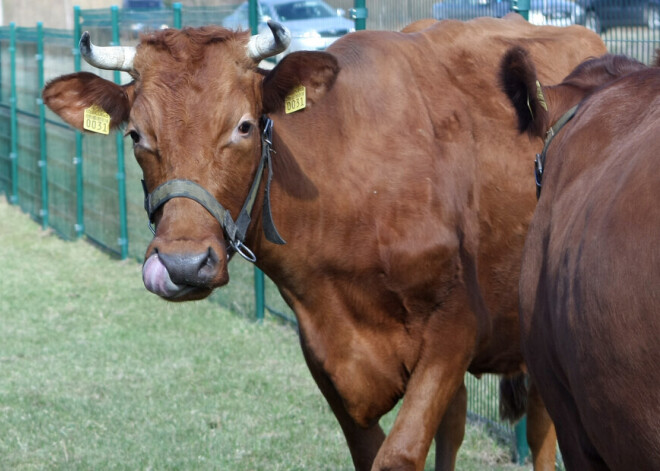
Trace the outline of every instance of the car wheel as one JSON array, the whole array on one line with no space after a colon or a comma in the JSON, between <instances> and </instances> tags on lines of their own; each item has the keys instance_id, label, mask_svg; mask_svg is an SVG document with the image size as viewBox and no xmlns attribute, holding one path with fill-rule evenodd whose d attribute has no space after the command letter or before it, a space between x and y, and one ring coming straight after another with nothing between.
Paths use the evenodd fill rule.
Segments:
<instances>
[{"instance_id":1,"label":"car wheel","mask_svg":"<svg viewBox=\"0 0 660 471\"><path fill-rule=\"evenodd\" d=\"M651 5L647 7L646 12L647 25L650 30L656 30L660 29L660 8L657 6L651 6Z\"/></svg>"},{"instance_id":2,"label":"car wheel","mask_svg":"<svg viewBox=\"0 0 660 471\"><path fill-rule=\"evenodd\" d=\"M602 32L602 27L600 19L597 14L593 11L589 11L586 15L585 20L585 27L599 34Z\"/></svg>"}]
</instances>

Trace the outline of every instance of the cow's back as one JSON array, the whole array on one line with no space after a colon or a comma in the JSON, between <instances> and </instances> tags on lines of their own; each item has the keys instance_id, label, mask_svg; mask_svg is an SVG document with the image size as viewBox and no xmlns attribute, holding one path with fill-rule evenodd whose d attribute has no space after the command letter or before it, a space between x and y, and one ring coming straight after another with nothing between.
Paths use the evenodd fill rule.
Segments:
<instances>
[{"instance_id":1,"label":"cow's back","mask_svg":"<svg viewBox=\"0 0 660 471\"><path fill-rule=\"evenodd\" d=\"M543 181L543 192L526 241L521 279L521 312L525 345L529 352L530 367L545 393L545 402L557 424L562 449L580 448L579 454L565 452L565 459L573 460L577 456L601 456L611 469L658 469L660 465L660 434L656 420L660 413L660 343L660 296L657 283L660 278L660 250L657 233L660 223L660 174L656 169L660 144L660 70L648 69L620 80L581 104L572 126L557 137ZM571 461L566 464L582 470L589 463Z\"/></svg>"}]
</instances>

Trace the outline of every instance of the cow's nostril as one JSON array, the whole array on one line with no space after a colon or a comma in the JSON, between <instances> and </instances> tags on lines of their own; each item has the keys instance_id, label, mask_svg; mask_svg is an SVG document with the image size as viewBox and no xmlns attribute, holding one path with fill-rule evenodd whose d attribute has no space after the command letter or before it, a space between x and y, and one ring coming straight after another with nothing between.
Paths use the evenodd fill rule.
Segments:
<instances>
[{"instance_id":1,"label":"cow's nostril","mask_svg":"<svg viewBox=\"0 0 660 471\"><path fill-rule=\"evenodd\" d=\"M209 246L206 259L199 269L199 277L210 280L216 276L218 270L218 266L219 258L215 251Z\"/></svg>"},{"instance_id":2,"label":"cow's nostril","mask_svg":"<svg viewBox=\"0 0 660 471\"><path fill-rule=\"evenodd\" d=\"M168 254L161 252L158 254L163 264L166 268L172 281L177 284L182 285L196 286L205 287L211 282L218 272L218 264L219 258L214 249L210 248L206 251L199 254Z\"/></svg>"}]
</instances>

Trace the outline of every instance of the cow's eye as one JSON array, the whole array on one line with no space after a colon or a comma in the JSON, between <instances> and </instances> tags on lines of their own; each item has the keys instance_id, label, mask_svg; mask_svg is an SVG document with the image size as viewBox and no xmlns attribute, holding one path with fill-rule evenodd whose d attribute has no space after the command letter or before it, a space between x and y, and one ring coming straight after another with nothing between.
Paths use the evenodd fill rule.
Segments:
<instances>
[{"instance_id":1,"label":"cow's eye","mask_svg":"<svg viewBox=\"0 0 660 471\"><path fill-rule=\"evenodd\" d=\"M129 133L128 133L134 144L138 144L140 140L140 135L137 131L133 130L130 130Z\"/></svg>"},{"instance_id":2,"label":"cow's eye","mask_svg":"<svg viewBox=\"0 0 660 471\"><path fill-rule=\"evenodd\" d=\"M239 124L238 131L243 135L247 135L251 132L252 128L252 123L248 121L243 121L243 122Z\"/></svg>"}]
</instances>

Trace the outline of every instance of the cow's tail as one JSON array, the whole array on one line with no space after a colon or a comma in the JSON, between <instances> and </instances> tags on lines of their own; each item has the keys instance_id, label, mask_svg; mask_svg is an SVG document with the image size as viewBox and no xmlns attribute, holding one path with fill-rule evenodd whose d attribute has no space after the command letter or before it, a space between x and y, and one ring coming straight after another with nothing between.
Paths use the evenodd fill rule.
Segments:
<instances>
[{"instance_id":1,"label":"cow's tail","mask_svg":"<svg viewBox=\"0 0 660 471\"><path fill-rule=\"evenodd\" d=\"M500 405L499 403L500 418L514 423L520 419L525 414L527 406L528 381L526 374L521 373L514 376L508 377L502 377L500 381Z\"/></svg>"}]
</instances>

